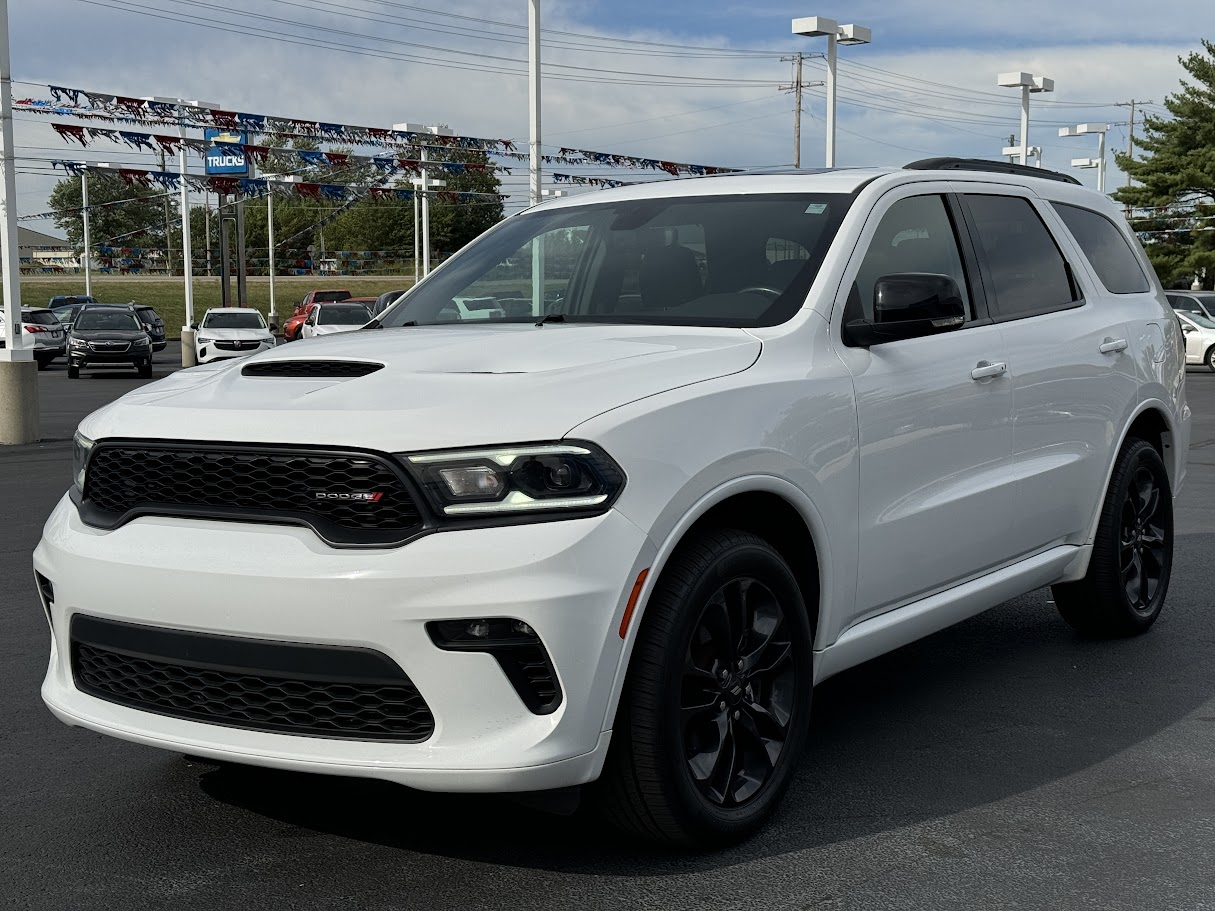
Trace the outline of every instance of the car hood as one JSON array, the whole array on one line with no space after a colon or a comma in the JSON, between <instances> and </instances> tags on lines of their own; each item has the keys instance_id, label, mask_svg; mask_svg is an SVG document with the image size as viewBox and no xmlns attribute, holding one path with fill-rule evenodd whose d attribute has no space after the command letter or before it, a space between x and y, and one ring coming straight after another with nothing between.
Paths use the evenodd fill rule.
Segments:
<instances>
[{"instance_id":1,"label":"car hood","mask_svg":"<svg viewBox=\"0 0 1215 911\"><path fill-rule=\"evenodd\" d=\"M663 391L743 371L757 360L762 344L745 330L686 327L500 324L492 327L449 326L369 330L304 341L238 361L183 370L132 392L86 419L80 429L90 438L137 437L359 446L391 451L558 439L594 415ZM315 360L367 361L384 367L363 377L338 379L244 376L250 365Z\"/></svg>"},{"instance_id":2,"label":"car hood","mask_svg":"<svg viewBox=\"0 0 1215 911\"><path fill-rule=\"evenodd\" d=\"M271 334L269 329L261 328L240 329L208 328L198 329L197 336L215 340L264 340Z\"/></svg>"},{"instance_id":3,"label":"car hood","mask_svg":"<svg viewBox=\"0 0 1215 911\"><path fill-rule=\"evenodd\" d=\"M142 330L119 331L111 330L73 330L72 334L74 338L90 341L124 341L131 342L147 336Z\"/></svg>"}]
</instances>

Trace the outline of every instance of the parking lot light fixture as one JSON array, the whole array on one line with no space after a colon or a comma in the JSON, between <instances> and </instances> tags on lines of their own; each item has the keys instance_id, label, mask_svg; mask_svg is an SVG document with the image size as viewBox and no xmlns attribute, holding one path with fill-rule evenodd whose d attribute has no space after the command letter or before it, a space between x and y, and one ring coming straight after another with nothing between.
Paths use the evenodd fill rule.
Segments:
<instances>
[{"instance_id":1,"label":"parking lot light fixture","mask_svg":"<svg viewBox=\"0 0 1215 911\"><path fill-rule=\"evenodd\" d=\"M430 186L443 186L445 182L429 180L426 164L428 160L428 146L423 142L420 146L421 171L419 188L422 194L421 205L422 229L422 278L429 274L430 254L428 190ZM438 136L455 136L454 130L440 125L423 125L407 122L394 124L393 130L414 133L428 133Z\"/></svg>"},{"instance_id":2,"label":"parking lot light fixture","mask_svg":"<svg viewBox=\"0 0 1215 911\"><path fill-rule=\"evenodd\" d=\"M1106 163L1106 135L1109 129L1109 125L1104 123L1084 123L1079 125L1059 128L1059 137L1070 137L1093 134L1098 135L1098 153L1096 159L1073 159L1071 164L1075 167L1089 168L1094 166L1097 170L1097 191L1105 193ZM1090 162L1086 164L1081 162Z\"/></svg>"},{"instance_id":3,"label":"parking lot light fixture","mask_svg":"<svg viewBox=\"0 0 1215 911\"><path fill-rule=\"evenodd\" d=\"M836 20L823 17L805 17L792 20L792 34L808 37L826 37L828 41L826 91L827 99L826 122L826 146L825 167L835 168L837 91L836 86L837 57L836 52L837 44L852 46L871 43L872 33L870 28L854 24L839 25Z\"/></svg>"},{"instance_id":4,"label":"parking lot light fixture","mask_svg":"<svg viewBox=\"0 0 1215 911\"><path fill-rule=\"evenodd\" d=\"M1029 73L1019 71L998 74L997 86L1009 88L1020 88L1022 97L1021 110L1021 125L1020 146L1018 152L1021 165L1027 165L1030 152L1028 136L1029 120L1029 102L1031 94L1054 92L1054 79ZM1039 166L1042 161L1039 155Z\"/></svg>"}]
</instances>

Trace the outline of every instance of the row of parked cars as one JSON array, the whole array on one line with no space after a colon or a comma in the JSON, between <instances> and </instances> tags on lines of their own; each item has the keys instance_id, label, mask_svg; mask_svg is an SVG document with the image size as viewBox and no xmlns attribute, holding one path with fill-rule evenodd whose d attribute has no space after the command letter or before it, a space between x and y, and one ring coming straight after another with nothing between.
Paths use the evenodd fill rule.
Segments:
<instances>
[{"instance_id":1,"label":"row of parked cars","mask_svg":"<svg viewBox=\"0 0 1215 911\"><path fill-rule=\"evenodd\" d=\"M347 289L312 290L303 299L282 327L284 340L291 341L343 331L363 325L381 313L406 292L402 289L388 291L376 297L354 297ZM366 311L366 318L357 324L353 322L363 315L361 311Z\"/></svg>"},{"instance_id":2,"label":"row of parked cars","mask_svg":"<svg viewBox=\"0 0 1215 911\"><path fill-rule=\"evenodd\" d=\"M46 308L22 308L22 321L25 332L32 336L35 359L41 371L59 357L67 357L69 376L75 378L85 366L134 366L142 375L151 376L152 355L167 346L164 322L153 308L131 302L118 304L100 303L90 296L55 296ZM0 312L0 333L3 329L4 315Z\"/></svg>"}]
</instances>

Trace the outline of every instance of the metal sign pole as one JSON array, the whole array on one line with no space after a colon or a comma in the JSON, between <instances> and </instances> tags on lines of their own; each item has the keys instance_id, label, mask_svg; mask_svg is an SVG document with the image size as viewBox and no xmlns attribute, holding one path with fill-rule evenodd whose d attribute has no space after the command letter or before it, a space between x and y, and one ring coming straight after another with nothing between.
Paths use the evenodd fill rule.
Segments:
<instances>
[{"instance_id":1,"label":"metal sign pole","mask_svg":"<svg viewBox=\"0 0 1215 911\"><path fill-rule=\"evenodd\" d=\"M226 308L231 306L231 290L230 281L231 277L229 243L230 245L229 226L233 219L224 213L227 198L227 194L219 194L219 225L221 296L221 306Z\"/></svg>"},{"instance_id":2,"label":"metal sign pole","mask_svg":"<svg viewBox=\"0 0 1215 911\"><path fill-rule=\"evenodd\" d=\"M90 218L88 188L88 170L86 167L81 174L83 234L83 260L85 280L85 292L86 296L92 297Z\"/></svg>"}]
</instances>

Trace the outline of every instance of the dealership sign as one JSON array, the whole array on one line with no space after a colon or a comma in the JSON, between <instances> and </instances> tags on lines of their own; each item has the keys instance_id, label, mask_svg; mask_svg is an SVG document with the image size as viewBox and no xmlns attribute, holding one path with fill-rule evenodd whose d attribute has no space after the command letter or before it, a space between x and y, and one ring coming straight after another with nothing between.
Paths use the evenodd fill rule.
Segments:
<instances>
[{"instance_id":1,"label":"dealership sign","mask_svg":"<svg viewBox=\"0 0 1215 911\"><path fill-rule=\"evenodd\" d=\"M242 147L248 142L247 134L243 132L208 128L205 133L205 138L208 144L205 160L205 174L212 175L247 176L249 172L249 160ZM226 145L214 145L221 142Z\"/></svg>"}]
</instances>

